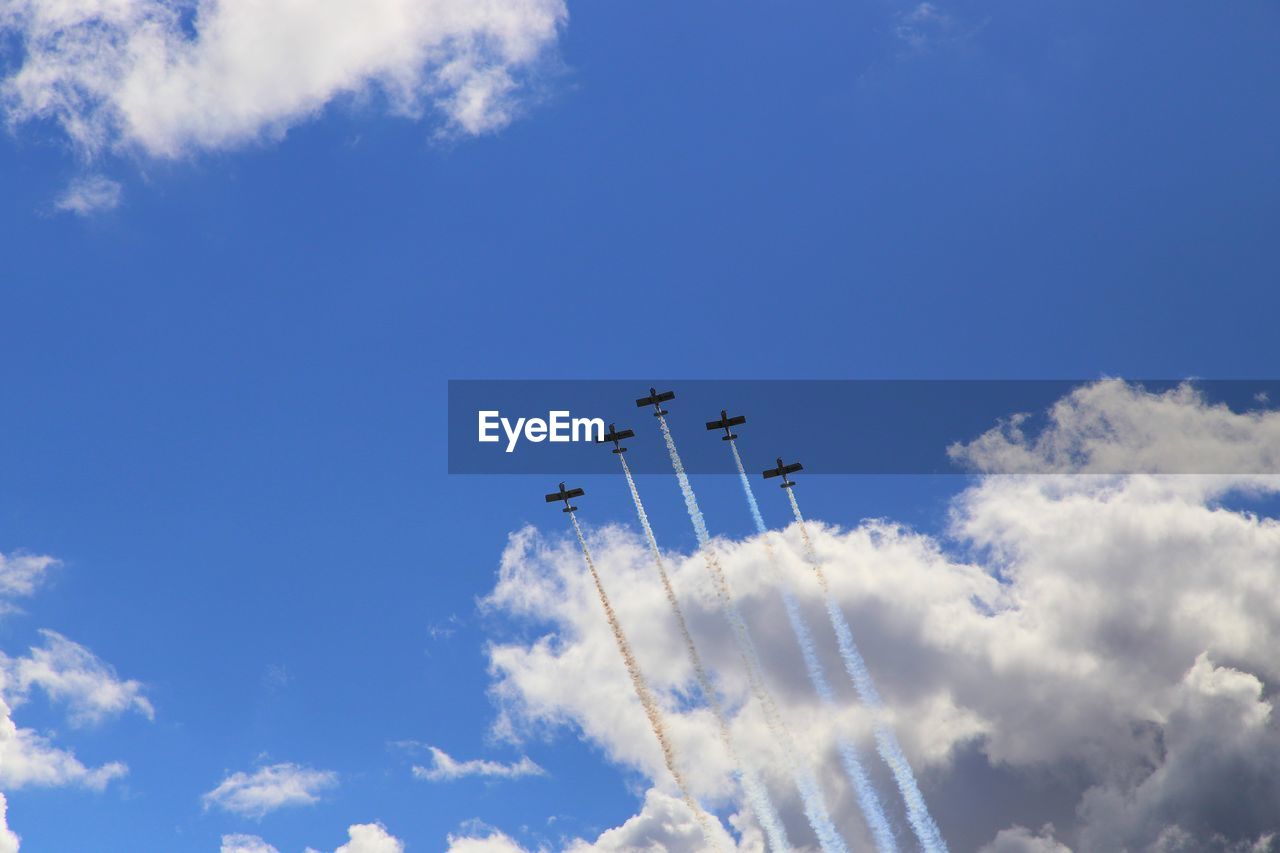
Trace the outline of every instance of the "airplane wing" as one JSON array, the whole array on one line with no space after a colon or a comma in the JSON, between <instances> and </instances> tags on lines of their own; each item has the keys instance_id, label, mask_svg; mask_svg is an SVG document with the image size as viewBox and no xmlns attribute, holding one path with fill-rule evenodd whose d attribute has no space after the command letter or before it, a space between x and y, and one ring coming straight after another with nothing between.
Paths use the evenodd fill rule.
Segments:
<instances>
[{"instance_id":1,"label":"airplane wing","mask_svg":"<svg viewBox=\"0 0 1280 853\"><path fill-rule=\"evenodd\" d=\"M661 392L654 397L655 402L662 402L674 399L675 395L671 390L667 392Z\"/></svg>"},{"instance_id":2,"label":"airplane wing","mask_svg":"<svg viewBox=\"0 0 1280 853\"><path fill-rule=\"evenodd\" d=\"M768 469L763 472L763 477L767 479L779 476L784 473L783 469L779 467L779 468Z\"/></svg>"},{"instance_id":3,"label":"airplane wing","mask_svg":"<svg viewBox=\"0 0 1280 853\"><path fill-rule=\"evenodd\" d=\"M650 405L655 402L656 398L652 397L644 397L636 400L637 407L642 407Z\"/></svg>"},{"instance_id":4,"label":"airplane wing","mask_svg":"<svg viewBox=\"0 0 1280 853\"><path fill-rule=\"evenodd\" d=\"M786 466L783 468L784 473L793 473L798 471L803 470L802 464L797 462Z\"/></svg>"},{"instance_id":5,"label":"airplane wing","mask_svg":"<svg viewBox=\"0 0 1280 853\"><path fill-rule=\"evenodd\" d=\"M547 494L545 497L546 502L555 502L563 499L568 496L558 492L556 493Z\"/></svg>"},{"instance_id":6,"label":"airplane wing","mask_svg":"<svg viewBox=\"0 0 1280 853\"><path fill-rule=\"evenodd\" d=\"M726 422L722 420L718 420L716 421L706 422L706 426L707 430L713 430L720 429L726 426Z\"/></svg>"},{"instance_id":7,"label":"airplane wing","mask_svg":"<svg viewBox=\"0 0 1280 853\"><path fill-rule=\"evenodd\" d=\"M585 494L584 490L581 488L575 488L571 489L564 493L564 498L572 498L582 496Z\"/></svg>"},{"instance_id":8,"label":"airplane wing","mask_svg":"<svg viewBox=\"0 0 1280 853\"><path fill-rule=\"evenodd\" d=\"M733 426L740 425L746 422L745 416L736 416L729 418L725 425L729 426Z\"/></svg>"},{"instance_id":9,"label":"airplane wing","mask_svg":"<svg viewBox=\"0 0 1280 853\"><path fill-rule=\"evenodd\" d=\"M626 429L622 431L615 434L617 439L625 439L634 437L635 435L634 431L630 429Z\"/></svg>"}]
</instances>

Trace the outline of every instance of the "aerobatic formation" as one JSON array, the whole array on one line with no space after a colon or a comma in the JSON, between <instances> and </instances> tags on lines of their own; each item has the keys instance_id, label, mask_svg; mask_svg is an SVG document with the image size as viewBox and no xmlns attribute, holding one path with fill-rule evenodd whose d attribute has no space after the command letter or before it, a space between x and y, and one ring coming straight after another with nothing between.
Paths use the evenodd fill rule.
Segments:
<instances>
[{"instance_id":1,"label":"aerobatic formation","mask_svg":"<svg viewBox=\"0 0 1280 853\"><path fill-rule=\"evenodd\" d=\"M850 626L828 589L822 561L810 538L789 476L804 469L799 462L788 463L777 457L775 465L761 472L764 479L781 478L815 583L820 587L842 662L856 694L872 718L875 752L887 767L897 789L890 798L882 796L869 776L851 733L837 737L836 749L877 852L887 853L908 845L930 853L946 853L947 847L891 725L869 669L854 640ZM773 697L748 624L737 605L676 446L663 404L675 399L675 392L653 389L635 402L638 408L652 407L694 528L700 552L744 668L751 695L778 746L789 777L799 795L810 829L824 853L842 853L850 848L832 820L821 785L795 740ZM717 721L720 738L733 765L734 777L771 850L793 850L770 791L758 770L744 764L734 743L723 702L693 638L625 455L624 441L635 437L635 431L611 425L596 444L613 444L612 452L617 455L661 584L676 623L702 698ZM644 676L607 595L571 501L586 494L561 482L557 491L544 495L547 503L563 503L631 681L661 749L665 765L679 793L700 824L708 849L721 849L708 812L689 791L679 757L666 733L662 711ZM792 592L784 585L773 544L738 449L735 428L747 422L745 416L731 416L723 409L718 419L706 422L707 431L723 431L722 440L728 443L754 525L765 546L771 570L798 645L810 683L827 713L835 713L836 703L828 675L815 649L814 635ZM915 840L912 845L897 837L888 811L900 809Z\"/></svg>"}]
</instances>

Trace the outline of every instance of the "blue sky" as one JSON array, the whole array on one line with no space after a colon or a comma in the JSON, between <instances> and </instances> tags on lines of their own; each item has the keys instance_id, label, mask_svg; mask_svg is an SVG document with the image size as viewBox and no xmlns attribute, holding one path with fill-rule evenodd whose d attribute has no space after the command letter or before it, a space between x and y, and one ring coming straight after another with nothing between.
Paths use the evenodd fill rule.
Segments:
<instances>
[{"instance_id":1,"label":"blue sky","mask_svg":"<svg viewBox=\"0 0 1280 853\"><path fill-rule=\"evenodd\" d=\"M39 693L13 713L18 724L49 732L87 764L126 761L129 775L103 789L25 787L8 792L9 823L33 850L214 850L225 832L257 833L282 850L336 847L351 823L379 820L414 850L443 849L445 836L473 818L528 839L592 836L635 812L637 779L566 729L520 746L497 742L485 643L527 630L475 605L492 587L507 535L529 521L559 536L534 479L447 477L444 401L448 378L805 377L1266 377L1274 364L1280 164L1276 156L1280 15L1272 4L810 3L574 4L515 99L511 122L477 135L454 128L432 107L415 119L390 114L383 96L337 96L279 133L161 156L125 138L88 153L47 118L16 123L0 141L0 388L0 552L50 555L60 561L43 588L0 619L0 649L18 657L50 627L141 683L155 710L77 729ZM954 482L924 478L848 478L813 484L806 506L834 524L883 515L939 530ZM279 809L256 821L200 804L229 773L281 762L335 771L339 781L313 806ZM409 767L426 759L392 744L412 739L459 757L513 761L528 753L549 775L513 781L415 781ZM664 545L690 550L693 538L669 480L643 481ZM80 216L54 206L71 181L101 174L120 185L119 206ZM721 533L745 536L751 519L731 498L732 481L705 483L708 518ZM591 518L630 521L625 491L606 478ZM21 27L7 30L7 70L20 68L27 44Z\"/></svg>"}]
</instances>

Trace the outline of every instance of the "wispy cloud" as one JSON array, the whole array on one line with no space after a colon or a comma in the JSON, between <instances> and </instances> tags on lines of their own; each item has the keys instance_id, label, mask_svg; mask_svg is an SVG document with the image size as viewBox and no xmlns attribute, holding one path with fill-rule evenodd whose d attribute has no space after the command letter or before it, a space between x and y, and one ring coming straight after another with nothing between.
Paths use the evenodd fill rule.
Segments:
<instances>
[{"instance_id":1,"label":"wispy cloud","mask_svg":"<svg viewBox=\"0 0 1280 853\"><path fill-rule=\"evenodd\" d=\"M318 801L320 793L337 785L337 774L332 771L317 770L290 763L280 763L262 767L252 773L238 772L230 774L214 789L204 794L202 799L205 809L216 808L246 817L258 818L283 807L313 804Z\"/></svg>"},{"instance_id":2,"label":"wispy cloud","mask_svg":"<svg viewBox=\"0 0 1280 853\"><path fill-rule=\"evenodd\" d=\"M926 0L899 15L895 29L895 33L900 40L914 50L922 51L937 45L963 40L975 34L981 30L985 22L976 26L964 23L954 15L944 10L936 4Z\"/></svg>"},{"instance_id":3,"label":"wispy cloud","mask_svg":"<svg viewBox=\"0 0 1280 853\"><path fill-rule=\"evenodd\" d=\"M427 633L429 638L433 640L447 640L452 638L456 634L457 630L462 624L462 620L455 614L451 614L447 620L433 623L427 626Z\"/></svg>"},{"instance_id":4,"label":"wispy cloud","mask_svg":"<svg viewBox=\"0 0 1280 853\"><path fill-rule=\"evenodd\" d=\"M40 555L18 554L6 555L0 552L0 597L23 596L31 596L48 571L58 565L58 561L52 557Z\"/></svg>"},{"instance_id":5,"label":"wispy cloud","mask_svg":"<svg viewBox=\"0 0 1280 853\"><path fill-rule=\"evenodd\" d=\"M220 853L279 853L278 849L258 836L243 834L228 834L221 837Z\"/></svg>"},{"instance_id":6,"label":"wispy cloud","mask_svg":"<svg viewBox=\"0 0 1280 853\"><path fill-rule=\"evenodd\" d=\"M437 747L431 746L429 750L432 758L432 765L428 767L415 765L411 771L416 778L432 781L450 781L467 777L478 777L508 779L546 775L546 771L526 756L522 756L519 761L507 763L478 759L458 761Z\"/></svg>"},{"instance_id":7,"label":"wispy cloud","mask_svg":"<svg viewBox=\"0 0 1280 853\"><path fill-rule=\"evenodd\" d=\"M34 686L40 688L53 700L67 703L70 722L74 725L94 724L132 709L150 719L154 718L154 707L142 694L142 684L135 680L121 680L112 668L83 646L52 630L44 629L40 633L44 641L43 645L32 648L27 656L12 659L0 652L0 672L5 676L4 695L8 701L23 701Z\"/></svg>"},{"instance_id":8,"label":"wispy cloud","mask_svg":"<svg viewBox=\"0 0 1280 853\"><path fill-rule=\"evenodd\" d=\"M81 216L89 216L93 214L112 210L118 207L122 199L122 188L119 183L102 175L91 175L74 179L66 189L54 202L55 209Z\"/></svg>"},{"instance_id":9,"label":"wispy cloud","mask_svg":"<svg viewBox=\"0 0 1280 853\"><path fill-rule=\"evenodd\" d=\"M26 655L14 657L0 651L0 789L10 790L31 786L47 787L78 786L99 790L128 772L125 764L113 761L97 767L86 766L69 750L56 747L49 736L20 726L12 719L12 709L24 703L36 687L53 701L65 704L71 725L93 724L133 709L150 719L155 715L139 681L120 679L113 668L87 648L51 630L41 630L42 644L31 648ZM58 561L48 556L0 554L0 614L15 609L7 598L31 595ZM5 853L6 832L0 818L0 853Z\"/></svg>"}]
</instances>

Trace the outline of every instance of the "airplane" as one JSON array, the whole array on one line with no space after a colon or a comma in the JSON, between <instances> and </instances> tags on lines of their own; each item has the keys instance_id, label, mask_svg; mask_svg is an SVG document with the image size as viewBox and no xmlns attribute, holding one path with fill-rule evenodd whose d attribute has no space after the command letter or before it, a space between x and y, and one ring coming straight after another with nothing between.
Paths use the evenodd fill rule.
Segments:
<instances>
[{"instance_id":1,"label":"airplane","mask_svg":"<svg viewBox=\"0 0 1280 853\"><path fill-rule=\"evenodd\" d=\"M746 420L745 416L737 416L730 418L727 414L727 410L721 410L721 420L706 423L707 430L724 429L726 434L721 440L728 441L736 439L738 436L731 432L730 427L743 424Z\"/></svg>"},{"instance_id":2,"label":"airplane","mask_svg":"<svg viewBox=\"0 0 1280 853\"><path fill-rule=\"evenodd\" d=\"M625 429L621 431L617 431L614 424L610 422L609 429L610 431L594 443L604 443L611 440L615 446L613 453L618 454L625 453L627 448L621 446L620 441L626 439L634 437L634 431L630 429Z\"/></svg>"},{"instance_id":3,"label":"airplane","mask_svg":"<svg viewBox=\"0 0 1280 853\"><path fill-rule=\"evenodd\" d=\"M572 498L584 495L584 490L580 488L566 489L564 481L559 484L559 491L554 493L547 494L545 497L546 503L552 503L561 500L565 503L565 508L561 511L569 513L574 512L579 508L570 505L569 500Z\"/></svg>"},{"instance_id":4,"label":"airplane","mask_svg":"<svg viewBox=\"0 0 1280 853\"><path fill-rule=\"evenodd\" d=\"M660 403L674 399L675 393L670 391L658 393L655 388L651 387L649 397L641 398L636 400L636 406L642 408L649 405L653 405L655 409L655 417L660 417L669 413L661 408Z\"/></svg>"},{"instance_id":5,"label":"airplane","mask_svg":"<svg viewBox=\"0 0 1280 853\"><path fill-rule=\"evenodd\" d=\"M787 475L804 469L799 462L788 465L784 464L780 456L777 460L777 467L762 472L765 479L781 476L783 480L781 484L781 488L790 488L796 484L788 480Z\"/></svg>"}]
</instances>

